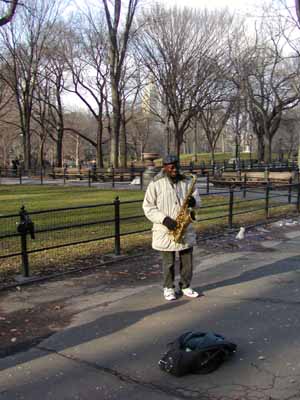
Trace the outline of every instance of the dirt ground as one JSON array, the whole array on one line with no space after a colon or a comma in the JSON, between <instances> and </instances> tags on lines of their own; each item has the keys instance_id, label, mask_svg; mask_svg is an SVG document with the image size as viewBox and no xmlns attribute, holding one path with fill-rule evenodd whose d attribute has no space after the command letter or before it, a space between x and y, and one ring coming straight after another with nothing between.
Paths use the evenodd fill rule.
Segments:
<instances>
[{"instance_id":1,"label":"dirt ground","mask_svg":"<svg viewBox=\"0 0 300 400\"><path fill-rule=\"evenodd\" d=\"M42 303L34 307L6 314L1 306L5 301L7 290L0 292L0 358L30 348L57 331L68 325L72 317L66 310L63 301L47 303ZM95 263L95 268L86 271L82 270L71 275L66 275L55 279L69 279L74 275L83 279L76 279L76 285L83 285L87 288L95 286L95 281L100 285L114 288L141 285L161 282L162 278L161 265L159 254L151 249L137 249L135 254L126 259L119 259L108 265ZM268 225L247 230L243 239L236 239L236 234L225 235L210 239L198 238L200 253L204 255L242 251L272 251L261 246L261 241L284 239L284 233L295 229L299 230L300 219L295 219L281 221ZM34 293L34 285L24 287L18 286L10 290L29 290Z\"/></svg>"}]
</instances>

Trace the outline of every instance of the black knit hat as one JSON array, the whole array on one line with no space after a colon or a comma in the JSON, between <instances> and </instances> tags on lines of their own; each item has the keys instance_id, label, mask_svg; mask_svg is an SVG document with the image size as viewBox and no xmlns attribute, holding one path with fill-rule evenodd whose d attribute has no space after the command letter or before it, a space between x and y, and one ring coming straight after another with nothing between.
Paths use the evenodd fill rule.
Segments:
<instances>
[{"instance_id":1,"label":"black knit hat","mask_svg":"<svg viewBox=\"0 0 300 400\"><path fill-rule=\"evenodd\" d=\"M169 155L166 155L163 159L163 163L164 165L171 164L177 164L179 161L177 156L175 155L167 154Z\"/></svg>"}]
</instances>

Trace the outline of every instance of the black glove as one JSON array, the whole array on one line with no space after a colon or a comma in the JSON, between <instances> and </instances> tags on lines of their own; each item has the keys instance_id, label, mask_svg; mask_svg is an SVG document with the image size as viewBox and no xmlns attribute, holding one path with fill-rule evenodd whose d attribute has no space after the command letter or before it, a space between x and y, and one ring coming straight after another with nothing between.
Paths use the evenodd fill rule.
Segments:
<instances>
[{"instance_id":1,"label":"black glove","mask_svg":"<svg viewBox=\"0 0 300 400\"><path fill-rule=\"evenodd\" d=\"M196 205L196 201L194 197L192 196L190 196L188 202L188 207L190 207L192 208Z\"/></svg>"},{"instance_id":2,"label":"black glove","mask_svg":"<svg viewBox=\"0 0 300 400\"><path fill-rule=\"evenodd\" d=\"M169 230L173 230L175 229L177 225L176 221L169 217L165 217L163 221L163 225L165 225Z\"/></svg>"}]
</instances>

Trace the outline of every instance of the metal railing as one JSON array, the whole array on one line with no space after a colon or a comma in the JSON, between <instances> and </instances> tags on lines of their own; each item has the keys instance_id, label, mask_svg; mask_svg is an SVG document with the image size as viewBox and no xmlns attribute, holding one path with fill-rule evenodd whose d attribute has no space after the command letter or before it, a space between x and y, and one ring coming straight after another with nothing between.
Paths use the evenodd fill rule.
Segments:
<instances>
[{"instance_id":1,"label":"metal railing","mask_svg":"<svg viewBox=\"0 0 300 400\"><path fill-rule=\"evenodd\" d=\"M86 182L89 188L96 182L110 182L113 188L116 182L130 182L137 177L140 179L140 187L143 188L143 174L145 167L132 165L128 168L93 168L89 167L85 168L69 168L65 167L61 168L51 167L53 168L35 168L30 170L26 170L22 167L12 168L0 168L0 178L8 178L13 180L17 183L22 184L25 178L29 177L39 183L44 184L45 180L61 180L64 184L71 180L80 180ZM259 163L252 160L242 160L239 162L234 162L230 163L226 161L210 163L200 162L181 162L181 170L202 175L214 175L220 171L242 171L246 170L250 171L286 171L299 170L296 161L274 162L270 164ZM158 164L156 168L161 168Z\"/></svg>"},{"instance_id":2,"label":"metal railing","mask_svg":"<svg viewBox=\"0 0 300 400\"><path fill-rule=\"evenodd\" d=\"M109 239L113 241L114 254L121 255L121 237L150 231L152 225L144 216L141 205L142 200L126 201L122 202L117 196L113 202L93 205L28 212L23 205L18 214L4 215L0 216L1 227L0 232L0 261L14 257L20 258L24 277L30 275L29 255L50 250L94 242L103 241ZM221 202L214 203L214 195L219 193L212 194L212 204L201 207L197 223L219 219L223 219L227 228L232 229L234 224L238 222L237 217L245 214L261 212L266 221L270 216L270 211L275 208L293 204L293 208L298 214L300 210L300 184L294 184L276 188L268 184L264 187L236 189L232 187L227 191L220 192L222 198ZM254 198L245 198L250 195Z\"/></svg>"}]
</instances>

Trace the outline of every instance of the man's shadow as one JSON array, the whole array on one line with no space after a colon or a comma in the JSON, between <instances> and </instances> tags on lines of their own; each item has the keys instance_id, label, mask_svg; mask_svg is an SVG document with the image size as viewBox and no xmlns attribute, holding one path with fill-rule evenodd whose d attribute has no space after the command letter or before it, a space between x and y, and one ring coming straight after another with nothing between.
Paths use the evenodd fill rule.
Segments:
<instances>
[{"instance_id":1,"label":"man's shadow","mask_svg":"<svg viewBox=\"0 0 300 400\"><path fill-rule=\"evenodd\" d=\"M289 258L288 258L275 262L271 264L262 266L252 270L244 272L237 276L220 281L202 286L197 288L200 292L203 292L222 287L228 286L251 281L270 276L273 276L289 272L300 272L300 256L294 256Z\"/></svg>"}]
</instances>

